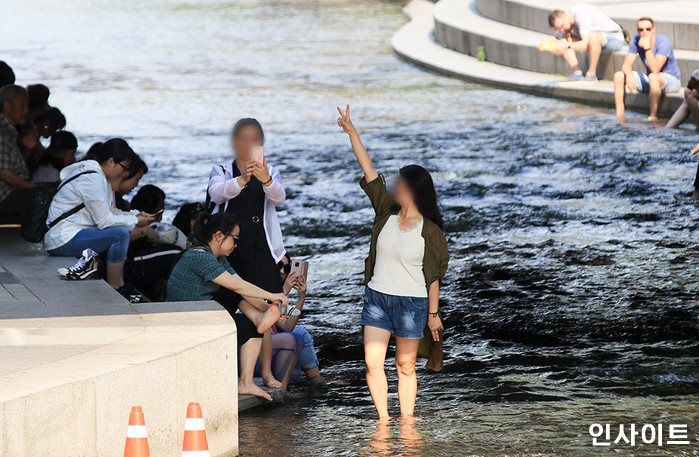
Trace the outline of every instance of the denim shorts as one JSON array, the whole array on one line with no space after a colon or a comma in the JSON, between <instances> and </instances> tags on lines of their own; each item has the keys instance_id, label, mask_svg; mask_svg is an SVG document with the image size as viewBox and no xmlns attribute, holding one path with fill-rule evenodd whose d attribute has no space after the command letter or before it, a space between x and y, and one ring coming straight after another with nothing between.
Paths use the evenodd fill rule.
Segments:
<instances>
[{"instance_id":1,"label":"denim shorts","mask_svg":"<svg viewBox=\"0 0 699 457\"><path fill-rule=\"evenodd\" d=\"M389 331L396 337L410 339L421 339L427 322L428 312L428 297L407 297L384 294L373 290L367 286L365 290L362 316L360 324L379 328Z\"/></svg>"},{"instance_id":2,"label":"denim shorts","mask_svg":"<svg viewBox=\"0 0 699 457\"><path fill-rule=\"evenodd\" d=\"M681 88L681 81L677 78L669 73L661 72L661 73L665 78L666 82L661 89L662 93L671 93L678 92ZM633 71L633 76L636 81L637 89L640 92L648 93L650 88L648 74Z\"/></svg>"},{"instance_id":3,"label":"denim shorts","mask_svg":"<svg viewBox=\"0 0 699 457\"><path fill-rule=\"evenodd\" d=\"M616 35L611 33L603 32L607 41L606 42L602 49L603 52L613 52L618 51L622 48L625 43L625 41L621 39Z\"/></svg>"}]
</instances>

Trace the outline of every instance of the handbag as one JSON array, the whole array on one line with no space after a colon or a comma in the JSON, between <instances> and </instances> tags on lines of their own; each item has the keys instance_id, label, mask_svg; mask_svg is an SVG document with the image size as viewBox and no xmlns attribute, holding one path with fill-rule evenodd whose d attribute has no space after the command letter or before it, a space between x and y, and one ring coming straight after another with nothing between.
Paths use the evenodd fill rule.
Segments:
<instances>
[{"instance_id":1,"label":"handbag","mask_svg":"<svg viewBox=\"0 0 699 457\"><path fill-rule=\"evenodd\" d=\"M23 214L20 232L20 236L25 240L29 242L36 243L43 241L44 237L48 230L63 220L78 212L86 206L82 203L60 215L60 216L47 224L48 213L53 198L60 190L64 186L81 175L96 173L94 170L88 170L74 175L62 182L56 189L48 188L33 195L28 208Z\"/></svg>"}]
</instances>

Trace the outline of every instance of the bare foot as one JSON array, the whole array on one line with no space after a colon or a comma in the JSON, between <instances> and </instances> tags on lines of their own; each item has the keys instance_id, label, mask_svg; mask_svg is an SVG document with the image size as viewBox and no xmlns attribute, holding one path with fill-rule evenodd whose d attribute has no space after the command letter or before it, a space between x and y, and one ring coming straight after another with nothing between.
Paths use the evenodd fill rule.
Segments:
<instances>
[{"instance_id":1,"label":"bare foot","mask_svg":"<svg viewBox=\"0 0 699 457\"><path fill-rule=\"evenodd\" d=\"M699 199L699 192L695 191L691 196L686 197L678 194L674 194L673 197L677 202L689 202L694 203L698 201Z\"/></svg>"},{"instance_id":2,"label":"bare foot","mask_svg":"<svg viewBox=\"0 0 699 457\"><path fill-rule=\"evenodd\" d=\"M618 116L617 119L620 124L625 124L627 122L624 116Z\"/></svg>"},{"instance_id":3,"label":"bare foot","mask_svg":"<svg viewBox=\"0 0 699 457\"><path fill-rule=\"evenodd\" d=\"M659 119L655 116L649 116L644 120L647 122L651 122L653 123L658 122Z\"/></svg>"},{"instance_id":4,"label":"bare foot","mask_svg":"<svg viewBox=\"0 0 699 457\"><path fill-rule=\"evenodd\" d=\"M262 377L264 383L267 387L275 389L280 388L282 387L282 383L275 378L271 373L267 373L269 374L263 374Z\"/></svg>"},{"instance_id":5,"label":"bare foot","mask_svg":"<svg viewBox=\"0 0 699 457\"><path fill-rule=\"evenodd\" d=\"M273 401L272 397L260 387L253 383L250 385L245 385L239 382L238 389L238 395L252 395L263 398L269 401Z\"/></svg>"},{"instance_id":6,"label":"bare foot","mask_svg":"<svg viewBox=\"0 0 699 457\"><path fill-rule=\"evenodd\" d=\"M258 333L263 334L269 329L278 321L281 316L281 314L278 306L274 305L270 306L268 310L264 312L257 326Z\"/></svg>"}]
</instances>

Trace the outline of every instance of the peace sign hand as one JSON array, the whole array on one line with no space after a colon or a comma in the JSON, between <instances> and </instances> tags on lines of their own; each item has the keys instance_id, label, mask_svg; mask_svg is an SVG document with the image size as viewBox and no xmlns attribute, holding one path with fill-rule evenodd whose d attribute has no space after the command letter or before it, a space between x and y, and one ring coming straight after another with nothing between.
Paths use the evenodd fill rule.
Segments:
<instances>
[{"instance_id":1,"label":"peace sign hand","mask_svg":"<svg viewBox=\"0 0 699 457\"><path fill-rule=\"evenodd\" d=\"M348 103L345 114L338 106L337 108L338 112L339 112L340 116L337 121L338 125L343 129L345 133L350 134L357 132L350 118L350 108Z\"/></svg>"}]
</instances>

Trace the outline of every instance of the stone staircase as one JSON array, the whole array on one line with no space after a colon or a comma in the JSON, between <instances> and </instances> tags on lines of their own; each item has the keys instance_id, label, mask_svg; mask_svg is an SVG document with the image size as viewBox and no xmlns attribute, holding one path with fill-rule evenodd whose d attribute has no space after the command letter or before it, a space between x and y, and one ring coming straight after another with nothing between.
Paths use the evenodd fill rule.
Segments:
<instances>
[{"instance_id":1,"label":"stone staircase","mask_svg":"<svg viewBox=\"0 0 699 457\"><path fill-rule=\"evenodd\" d=\"M571 71L562 58L536 49L540 41L552 39L553 31L548 25L548 14L552 3L563 10L573 2L560 2L525 0L442 0L434 7L435 38L448 48L473 56L477 55L479 47L483 47L487 61L514 68L543 73L567 74ZM676 44L675 54L685 80L693 70L699 68L699 24L684 22L683 16L678 16L678 23L659 19L656 27L658 32L667 35ZM631 5L624 7L622 3L614 8L608 8L609 2L597 5L625 28L631 34L635 34L637 17L647 13L637 13L645 6ZM610 54L604 52L597 71L599 79L612 80L614 72L620 70L627 51L626 45L621 51ZM588 66L585 53L578 53L583 70ZM677 2L658 2L649 7L649 16L660 4ZM638 58L634 68L643 72L643 67ZM626 15L619 16L614 13Z\"/></svg>"},{"instance_id":2,"label":"stone staircase","mask_svg":"<svg viewBox=\"0 0 699 457\"><path fill-rule=\"evenodd\" d=\"M562 58L537 50L539 41L551 39L553 34L548 25L548 11L553 8L565 9L579 1L565 0L442 0L435 3L425 0L412 0L403 9L412 19L392 36L391 47L400 58L427 70L496 87L590 104L614 105L612 75L620 68L627 49L604 55L598 67L599 83L567 82L562 76L570 71ZM697 0L655 0L650 2L634 0L587 0L608 14L631 33L635 32L635 20L644 14L653 17L659 32L672 39L684 82L688 80L690 72L699 67L699 9ZM663 96L659 109L659 115L669 117L683 101L683 91ZM626 95L626 107L631 110L647 111L648 103L646 94L636 93ZM586 56L578 53L583 70L587 67ZM641 63L637 61L634 68L642 70Z\"/></svg>"}]
</instances>

